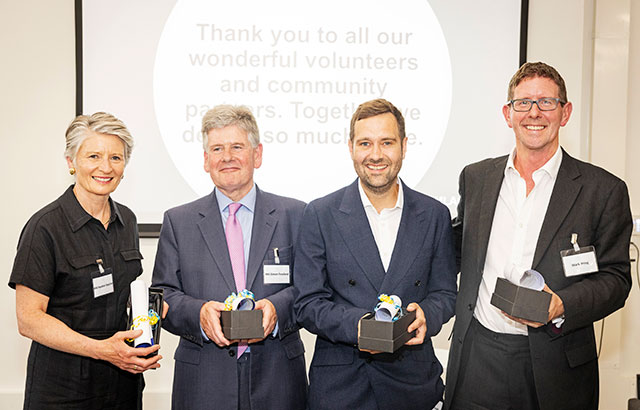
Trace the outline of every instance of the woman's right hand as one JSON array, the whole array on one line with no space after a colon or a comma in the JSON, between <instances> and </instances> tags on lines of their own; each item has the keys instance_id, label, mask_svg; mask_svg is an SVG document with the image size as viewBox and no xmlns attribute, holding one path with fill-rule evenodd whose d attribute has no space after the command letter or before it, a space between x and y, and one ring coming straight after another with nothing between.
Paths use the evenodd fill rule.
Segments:
<instances>
[{"instance_id":1,"label":"woman's right hand","mask_svg":"<svg viewBox=\"0 0 640 410\"><path fill-rule=\"evenodd\" d=\"M125 339L134 339L142 334L142 330L130 330L126 331L119 331L109 338L99 341L96 358L109 362L121 369L134 374L141 373L147 370L161 367L159 361L163 357L159 354L146 359L143 357L160 350L160 345L156 345L144 348L135 348L130 346L125 343Z\"/></svg>"}]
</instances>

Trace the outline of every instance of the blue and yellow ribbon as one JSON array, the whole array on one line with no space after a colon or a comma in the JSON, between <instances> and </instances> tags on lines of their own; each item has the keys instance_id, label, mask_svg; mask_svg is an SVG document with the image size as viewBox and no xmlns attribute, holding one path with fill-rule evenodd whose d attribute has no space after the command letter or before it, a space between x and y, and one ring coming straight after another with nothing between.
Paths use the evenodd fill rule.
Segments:
<instances>
[{"instance_id":1,"label":"blue and yellow ribbon","mask_svg":"<svg viewBox=\"0 0 640 410\"><path fill-rule=\"evenodd\" d=\"M244 289L237 294L233 292L225 299L224 303L225 307L224 311L229 311L233 310L233 304L236 299L250 299L254 301L255 301L255 299L254 294L250 291L246 289Z\"/></svg>"}]
</instances>

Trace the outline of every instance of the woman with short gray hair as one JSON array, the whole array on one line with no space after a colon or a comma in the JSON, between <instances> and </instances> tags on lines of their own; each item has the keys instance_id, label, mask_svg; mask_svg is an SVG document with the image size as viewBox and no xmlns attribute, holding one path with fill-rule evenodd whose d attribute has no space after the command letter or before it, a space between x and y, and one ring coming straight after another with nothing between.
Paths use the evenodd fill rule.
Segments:
<instances>
[{"instance_id":1,"label":"woman with short gray hair","mask_svg":"<svg viewBox=\"0 0 640 410\"><path fill-rule=\"evenodd\" d=\"M33 340L28 360L24 409L62 408L67 409L136 409L141 407L144 383L141 373L146 370L159 367L160 355L144 358L160 349L158 345L138 349L125 345L125 339L138 337L141 331L126 331L127 323L126 307L130 292L129 284L142 273L136 218L130 209L110 199L110 195L120 184L133 147L133 140L125 125L110 113L77 116L67 129L65 156L70 173L76 181L56 200L33 215L22 230L9 284L16 292L16 305L19 333Z\"/></svg>"}]
</instances>

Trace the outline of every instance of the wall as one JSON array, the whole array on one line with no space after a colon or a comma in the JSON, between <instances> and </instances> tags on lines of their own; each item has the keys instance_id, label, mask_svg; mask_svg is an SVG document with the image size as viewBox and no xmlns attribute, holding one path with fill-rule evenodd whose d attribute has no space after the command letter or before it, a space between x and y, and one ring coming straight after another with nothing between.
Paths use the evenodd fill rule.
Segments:
<instances>
[{"instance_id":1,"label":"wall","mask_svg":"<svg viewBox=\"0 0 640 410\"><path fill-rule=\"evenodd\" d=\"M73 1L15 1L1 0L0 5L0 49L2 61L0 66L0 138L3 153L0 168L2 179L2 199L0 207L0 271L4 272L0 295L0 327L5 335L0 343L3 352L0 376L0 408L16 409L21 407L29 342L17 333L15 314L15 292L6 286L15 254L17 239L24 224L31 214L59 195L71 181L65 169L63 154L64 145L63 132L75 113L74 37Z\"/></svg>"},{"instance_id":2,"label":"wall","mask_svg":"<svg viewBox=\"0 0 640 410\"><path fill-rule=\"evenodd\" d=\"M632 214L640 213L640 170L637 159L640 149L638 138L639 125L640 83L638 76L640 68L640 0L566 0L561 2L550 0L531 0L529 55L529 61L543 60L555 66L565 76L570 98L574 103L574 112L569 124L561 133L561 143L572 154L605 168L626 181L630 191ZM600 361L600 408L604 410L626 408L628 399L636 396L636 374L640 374L640 355L638 351L640 308L640 295L636 263L632 263L633 287L625 307L594 326L598 338L604 325ZM638 244L640 237L635 236L631 239ZM630 254L637 259L638 255L634 251Z\"/></svg>"},{"instance_id":3,"label":"wall","mask_svg":"<svg viewBox=\"0 0 640 410\"><path fill-rule=\"evenodd\" d=\"M60 194L71 181L63 157L63 132L74 113L74 41L73 0L25 0L18 2L2 0L0 4L0 49L3 61L0 65L0 134L4 155L0 167L3 197L0 207L0 267L8 280L20 230L30 215ZM640 79L630 74L640 72L640 1L632 0L531 0L529 31L529 61L542 60L554 65L564 75L574 108L572 119L561 133L562 145L573 155L605 167L621 177L629 184L633 212L640 215L640 139L634 138L640 131ZM626 408L626 399L635 396L635 374L640 372L640 351L636 348L640 335L640 298L636 280L625 309L607 318L601 360L601 406L602 410ZM14 291L5 286L0 288L0 327L6 335L0 343L3 353L0 380L0 408L17 408L21 406L29 341L19 335L16 328ZM159 410L168 409L176 337L165 332L162 337L163 368L147 373L146 406L152 405ZM156 240L141 240L146 280L150 277L155 252ZM448 347L449 324L435 340L436 347L444 349ZM306 334L307 359L312 356L312 337Z\"/></svg>"}]
</instances>

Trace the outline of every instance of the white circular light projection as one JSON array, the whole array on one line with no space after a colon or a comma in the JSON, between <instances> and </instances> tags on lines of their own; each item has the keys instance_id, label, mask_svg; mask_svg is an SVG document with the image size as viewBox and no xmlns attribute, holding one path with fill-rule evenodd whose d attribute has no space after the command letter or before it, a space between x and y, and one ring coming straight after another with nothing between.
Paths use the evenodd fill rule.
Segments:
<instances>
[{"instance_id":1,"label":"white circular light projection","mask_svg":"<svg viewBox=\"0 0 640 410\"><path fill-rule=\"evenodd\" d=\"M203 168L203 151L200 130L202 116L209 108L222 103L248 105L257 119L264 150L262 167L255 172L255 179L262 189L308 201L346 185L356 177L348 151L350 117L361 102L377 98L388 99L404 113L409 146L400 176L411 186L420 181L436 155L446 129L451 103L451 69L448 51L442 30L427 0L409 0L399 3L363 0L310 2L290 1L252 1L216 2L208 0L186 0L177 2L165 25L158 47L154 72L154 99L156 115L164 143L179 172L199 196L212 191L212 182Z\"/></svg>"}]
</instances>

